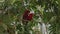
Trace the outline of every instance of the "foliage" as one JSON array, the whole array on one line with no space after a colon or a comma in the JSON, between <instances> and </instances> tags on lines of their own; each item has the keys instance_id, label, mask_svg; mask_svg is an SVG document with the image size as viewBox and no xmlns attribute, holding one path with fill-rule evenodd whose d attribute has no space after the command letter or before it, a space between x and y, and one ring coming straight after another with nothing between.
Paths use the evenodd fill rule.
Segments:
<instances>
[{"instance_id":1,"label":"foliage","mask_svg":"<svg viewBox=\"0 0 60 34\"><path fill-rule=\"evenodd\" d=\"M47 23L51 24L50 28L49 28L51 32L50 34L60 34L60 29L59 28L60 28L59 26L60 26L60 8L59 7L60 7L60 5L59 5L60 1L59 0L5 0L6 1L0 2L0 20L2 20L2 23L5 24L8 26L12 28L14 27L14 25L15 25L15 27L17 27L16 30L19 30L19 32L18 32L19 34L25 34L23 32L25 32L23 28L25 28L26 27L26 29L28 29L27 31L28 31L28 34L30 30L32 31L32 27L38 24L37 24L39 21L35 21L38 20L39 17L41 17L43 21L46 25ZM28 9L31 10L31 7L35 13L35 15L34 15L33 20L29 21L29 23L28 23L29 24L24 27L24 25L22 25L22 17L23 17L23 14L26 9ZM15 24L13 24L13 27L11 26L11 23L15 22ZM54 20L54 19L56 19ZM15 28L14 28L15 29ZM19 32L20 32L20 33Z\"/></svg>"}]
</instances>

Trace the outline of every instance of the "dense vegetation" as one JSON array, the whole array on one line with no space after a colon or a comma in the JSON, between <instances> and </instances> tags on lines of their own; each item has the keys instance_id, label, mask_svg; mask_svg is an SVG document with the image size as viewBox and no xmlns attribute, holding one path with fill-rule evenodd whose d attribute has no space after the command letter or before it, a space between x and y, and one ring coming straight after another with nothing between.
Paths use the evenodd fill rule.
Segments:
<instances>
[{"instance_id":1,"label":"dense vegetation","mask_svg":"<svg viewBox=\"0 0 60 34\"><path fill-rule=\"evenodd\" d=\"M34 30L31 28L37 25L39 22L40 24L43 23L47 25L48 24L52 25L48 27L50 28L48 28L50 32L50 34L60 34L60 0L0 0L0 34L9 34L7 33L12 34L16 34L17 30L18 32L18 34L30 34L30 31L34 32L32 33L35 34ZM26 19L28 20L24 19L23 18L23 14L24 14L26 10L31 11L35 12L34 13L31 19L32 20L30 20ZM30 19L30 18L28 15L29 19ZM26 15L27 15L27 14L26 13ZM25 18L26 18L26 17L25 16ZM39 21L39 19L40 19L40 20ZM40 34L41 34L41 33L40 32Z\"/></svg>"}]
</instances>

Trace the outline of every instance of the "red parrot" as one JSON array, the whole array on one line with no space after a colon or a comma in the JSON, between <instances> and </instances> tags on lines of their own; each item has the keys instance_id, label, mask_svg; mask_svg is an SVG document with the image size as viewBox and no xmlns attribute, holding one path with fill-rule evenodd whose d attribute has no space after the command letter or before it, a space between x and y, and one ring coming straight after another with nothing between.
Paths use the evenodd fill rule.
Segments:
<instances>
[{"instance_id":1,"label":"red parrot","mask_svg":"<svg viewBox=\"0 0 60 34\"><path fill-rule=\"evenodd\" d=\"M24 26L24 30L27 31L23 33L26 34L28 33L25 33L29 31L27 29L28 21L31 21L34 14L33 15L32 11L26 10L23 15L23 21L22 22Z\"/></svg>"},{"instance_id":2,"label":"red parrot","mask_svg":"<svg viewBox=\"0 0 60 34\"><path fill-rule=\"evenodd\" d=\"M26 20L30 20L28 21L32 20L32 18L34 14L35 13L33 13L28 10L26 10L23 15L23 19Z\"/></svg>"},{"instance_id":3,"label":"red parrot","mask_svg":"<svg viewBox=\"0 0 60 34\"><path fill-rule=\"evenodd\" d=\"M30 12L29 10L26 10L23 15L23 19L26 20L27 20L27 17Z\"/></svg>"}]
</instances>

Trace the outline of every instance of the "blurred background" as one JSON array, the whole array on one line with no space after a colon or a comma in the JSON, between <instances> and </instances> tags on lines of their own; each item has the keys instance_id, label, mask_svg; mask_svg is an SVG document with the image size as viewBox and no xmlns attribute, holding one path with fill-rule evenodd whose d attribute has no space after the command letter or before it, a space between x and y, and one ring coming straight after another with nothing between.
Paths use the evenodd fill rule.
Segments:
<instances>
[{"instance_id":1,"label":"blurred background","mask_svg":"<svg viewBox=\"0 0 60 34\"><path fill-rule=\"evenodd\" d=\"M0 0L0 34L60 34L60 0Z\"/></svg>"}]
</instances>

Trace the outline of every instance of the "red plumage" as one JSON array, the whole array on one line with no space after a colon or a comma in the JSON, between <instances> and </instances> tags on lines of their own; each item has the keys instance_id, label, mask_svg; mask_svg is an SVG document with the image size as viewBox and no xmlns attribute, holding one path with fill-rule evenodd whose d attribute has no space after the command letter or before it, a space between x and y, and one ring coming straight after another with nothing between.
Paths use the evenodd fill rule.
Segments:
<instances>
[{"instance_id":1,"label":"red plumage","mask_svg":"<svg viewBox=\"0 0 60 34\"><path fill-rule=\"evenodd\" d=\"M33 16L33 13L31 13L27 16L28 18L28 20L32 20Z\"/></svg>"},{"instance_id":2,"label":"red plumage","mask_svg":"<svg viewBox=\"0 0 60 34\"><path fill-rule=\"evenodd\" d=\"M26 10L23 15L23 19L26 20L30 20L28 21L32 20L33 14L32 12L31 14L29 10Z\"/></svg>"},{"instance_id":3,"label":"red plumage","mask_svg":"<svg viewBox=\"0 0 60 34\"><path fill-rule=\"evenodd\" d=\"M23 15L23 19L26 20L27 20L27 17L30 12L29 10L26 10Z\"/></svg>"}]
</instances>

